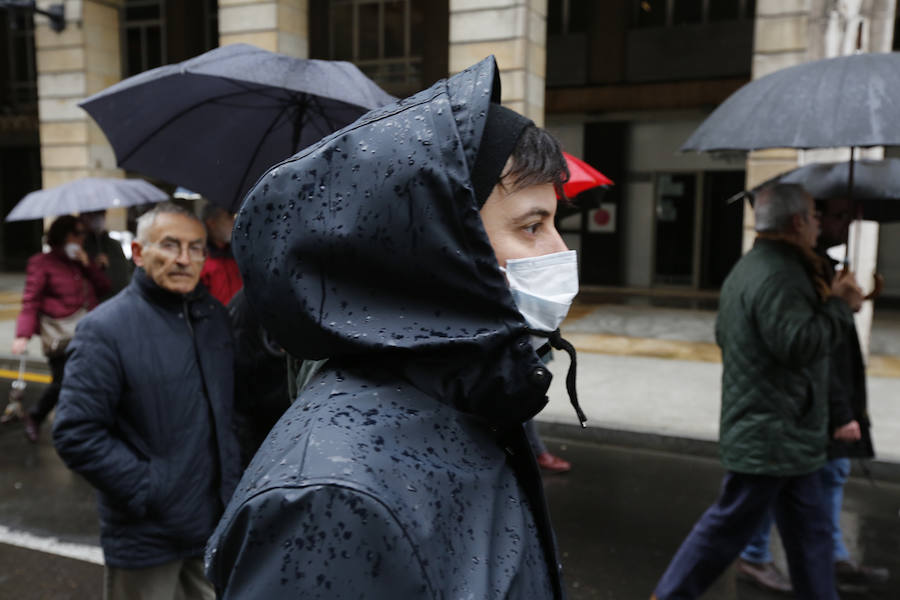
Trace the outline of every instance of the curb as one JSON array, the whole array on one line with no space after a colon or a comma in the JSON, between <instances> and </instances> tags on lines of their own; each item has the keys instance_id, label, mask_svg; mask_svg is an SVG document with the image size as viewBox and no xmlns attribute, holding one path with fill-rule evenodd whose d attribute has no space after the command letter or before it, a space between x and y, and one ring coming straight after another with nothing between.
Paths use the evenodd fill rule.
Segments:
<instances>
[{"instance_id":1,"label":"curb","mask_svg":"<svg viewBox=\"0 0 900 600\"><path fill-rule=\"evenodd\" d=\"M684 454L719 460L718 441L704 440L652 433L610 429L599 427L589 427L585 429L573 424L537 421L538 429L542 436L568 441L584 442L644 450L656 451L674 454ZM853 460L851 477L863 484L871 478L873 485L877 482L896 484L900 484L900 463L874 459L863 463L869 473L867 477L861 460Z\"/></svg>"},{"instance_id":2,"label":"curb","mask_svg":"<svg viewBox=\"0 0 900 600\"><path fill-rule=\"evenodd\" d=\"M26 371L46 374L50 374L49 364L44 356L39 356L25 355ZM0 368L4 368L17 371L19 367L21 356L15 355L8 353L0 353Z\"/></svg>"}]
</instances>

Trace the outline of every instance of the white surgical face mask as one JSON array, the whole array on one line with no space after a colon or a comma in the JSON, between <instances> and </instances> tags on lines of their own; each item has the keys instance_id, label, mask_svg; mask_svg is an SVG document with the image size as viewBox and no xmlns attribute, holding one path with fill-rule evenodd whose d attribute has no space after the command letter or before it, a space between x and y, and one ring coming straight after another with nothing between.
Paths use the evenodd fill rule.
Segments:
<instances>
[{"instance_id":1,"label":"white surgical face mask","mask_svg":"<svg viewBox=\"0 0 900 600\"><path fill-rule=\"evenodd\" d=\"M548 332L556 331L565 318L572 302L578 291L578 277L577 256L575 251L566 251L536 257L508 260L505 269L501 268L506 274L511 293L518 309L531 329ZM536 343L546 343L545 339L537 338Z\"/></svg>"},{"instance_id":2,"label":"white surgical face mask","mask_svg":"<svg viewBox=\"0 0 900 600\"><path fill-rule=\"evenodd\" d=\"M76 260L79 254L79 250L81 250L81 246L76 243L67 243L64 247L64 251L67 256L72 260Z\"/></svg>"}]
</instances>

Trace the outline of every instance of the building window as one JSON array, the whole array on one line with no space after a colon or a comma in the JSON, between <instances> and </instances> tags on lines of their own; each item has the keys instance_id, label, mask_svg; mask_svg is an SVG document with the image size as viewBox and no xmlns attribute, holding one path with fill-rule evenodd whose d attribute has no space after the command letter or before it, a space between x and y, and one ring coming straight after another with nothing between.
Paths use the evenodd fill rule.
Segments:
<instances>
[{"instance_id":1,"label":"building window","mask_svg":"<svg viewBox=\"0 0 900 600\"><path fill-rule=\"evenodd\" d=\"M421 89L423 82L422 68L425 27L425 0L333 0L329 5L329 44L328 51L330 59L352 61L367 75L387 90L396 94L403 94Z\"/></svg>"},{"instance_id":2,"label":"building window","mask_svg":"<svg viewBox=\"0 0 900 600\"><path fill-rule=\"evenodd\" d=\"M586 33L591 23L591 3L587 0L550 0L548 6L547 23L548 27L547 31L548 35L566 35L578 33Z\"/></svg>"},{"instance_id":3,"label":"building window","mask_svg":"<svg viewBox=\"0 0 900 600\"><path fill-rule=\"evenodd\" d=\"M5 44L3 44L5 59L0 74L5 83L5 89L1 90L0 104L14 112L34 112L36 108L37 93L36 84L35 52L33 19L30 13L24 10L9 10L0 12L0 25L5 35Z\"/></svg>"},{"instance_id":4,"label":"building window","mask_svg":"<svg viewBox=\"0 0 900 600\"><path fill-rule=\"evenodd\" d=\"M164 17L166 0L126 0L124 8L123 29L124 52L123 63L123 75L127 77L162 65L167 63L165 18Z\"/></svg>"},{"instance_id":5,"label":"building window","mask_svg":"<svg viewBox=\"0 0 900 600\"><path fill-rule=\"evenodd\" d=\"M203 7L205 26L204 32L205 36L204 43L204 47L208 49L212 49L219 46L218 2L218 0L205 0Z\"/></svg>"},{"instance_id":6,"label":"building window","mask_svg":"<svg viewBox=\"0 0 900 600\"><path fill-rule=\"evenodd\" d=\"M665 27L702 24L755 19L756 6L755 0L633 0L633 26L637 28Z\"/></svg>"}]
</instances>

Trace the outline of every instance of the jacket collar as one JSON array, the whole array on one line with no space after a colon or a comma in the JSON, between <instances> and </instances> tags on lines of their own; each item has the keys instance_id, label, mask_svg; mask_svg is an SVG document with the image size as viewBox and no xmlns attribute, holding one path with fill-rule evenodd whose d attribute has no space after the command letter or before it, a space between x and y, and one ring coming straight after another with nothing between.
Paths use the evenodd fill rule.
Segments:
<instances>
[{"instance_id":1,"label":"jacket collar","mask_svg":"<svg viewBox=\"0 0 900 600\"><path fill-rule=\"evenodd\" d=\"M144 297L153 303L168 308L182 307L186 303L192 304L204 297L205 289L200 282L191 293L185 294L179 294L165 289L161 287L147 274L143 268L137 268L134 273L131 285Z\"/></svg>"}]
</instances>

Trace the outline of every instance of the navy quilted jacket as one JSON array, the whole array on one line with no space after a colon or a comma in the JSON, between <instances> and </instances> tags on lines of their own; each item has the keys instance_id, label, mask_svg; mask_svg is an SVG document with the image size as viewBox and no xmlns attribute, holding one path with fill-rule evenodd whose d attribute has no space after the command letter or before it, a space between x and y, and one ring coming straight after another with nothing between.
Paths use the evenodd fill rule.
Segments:
<instances>
[{"instance_id":1,"label":"navy quilted jacket","mask_svg":"<svg viewBox=\"0 0 900 600\"><path fill-rule=\"evenodd\" d=\"M233 385L233 345L225 309L200 286L189 296L176 295L159 287L139 268L128 287L85 317L78 325L71 347L53 429L55 447L68 466L85 477L98 491L102 544L107 565L123 568L147 567L182 558L199 556L239 478L239 456L232 424Z\"/></svg>"}]
</instances>

